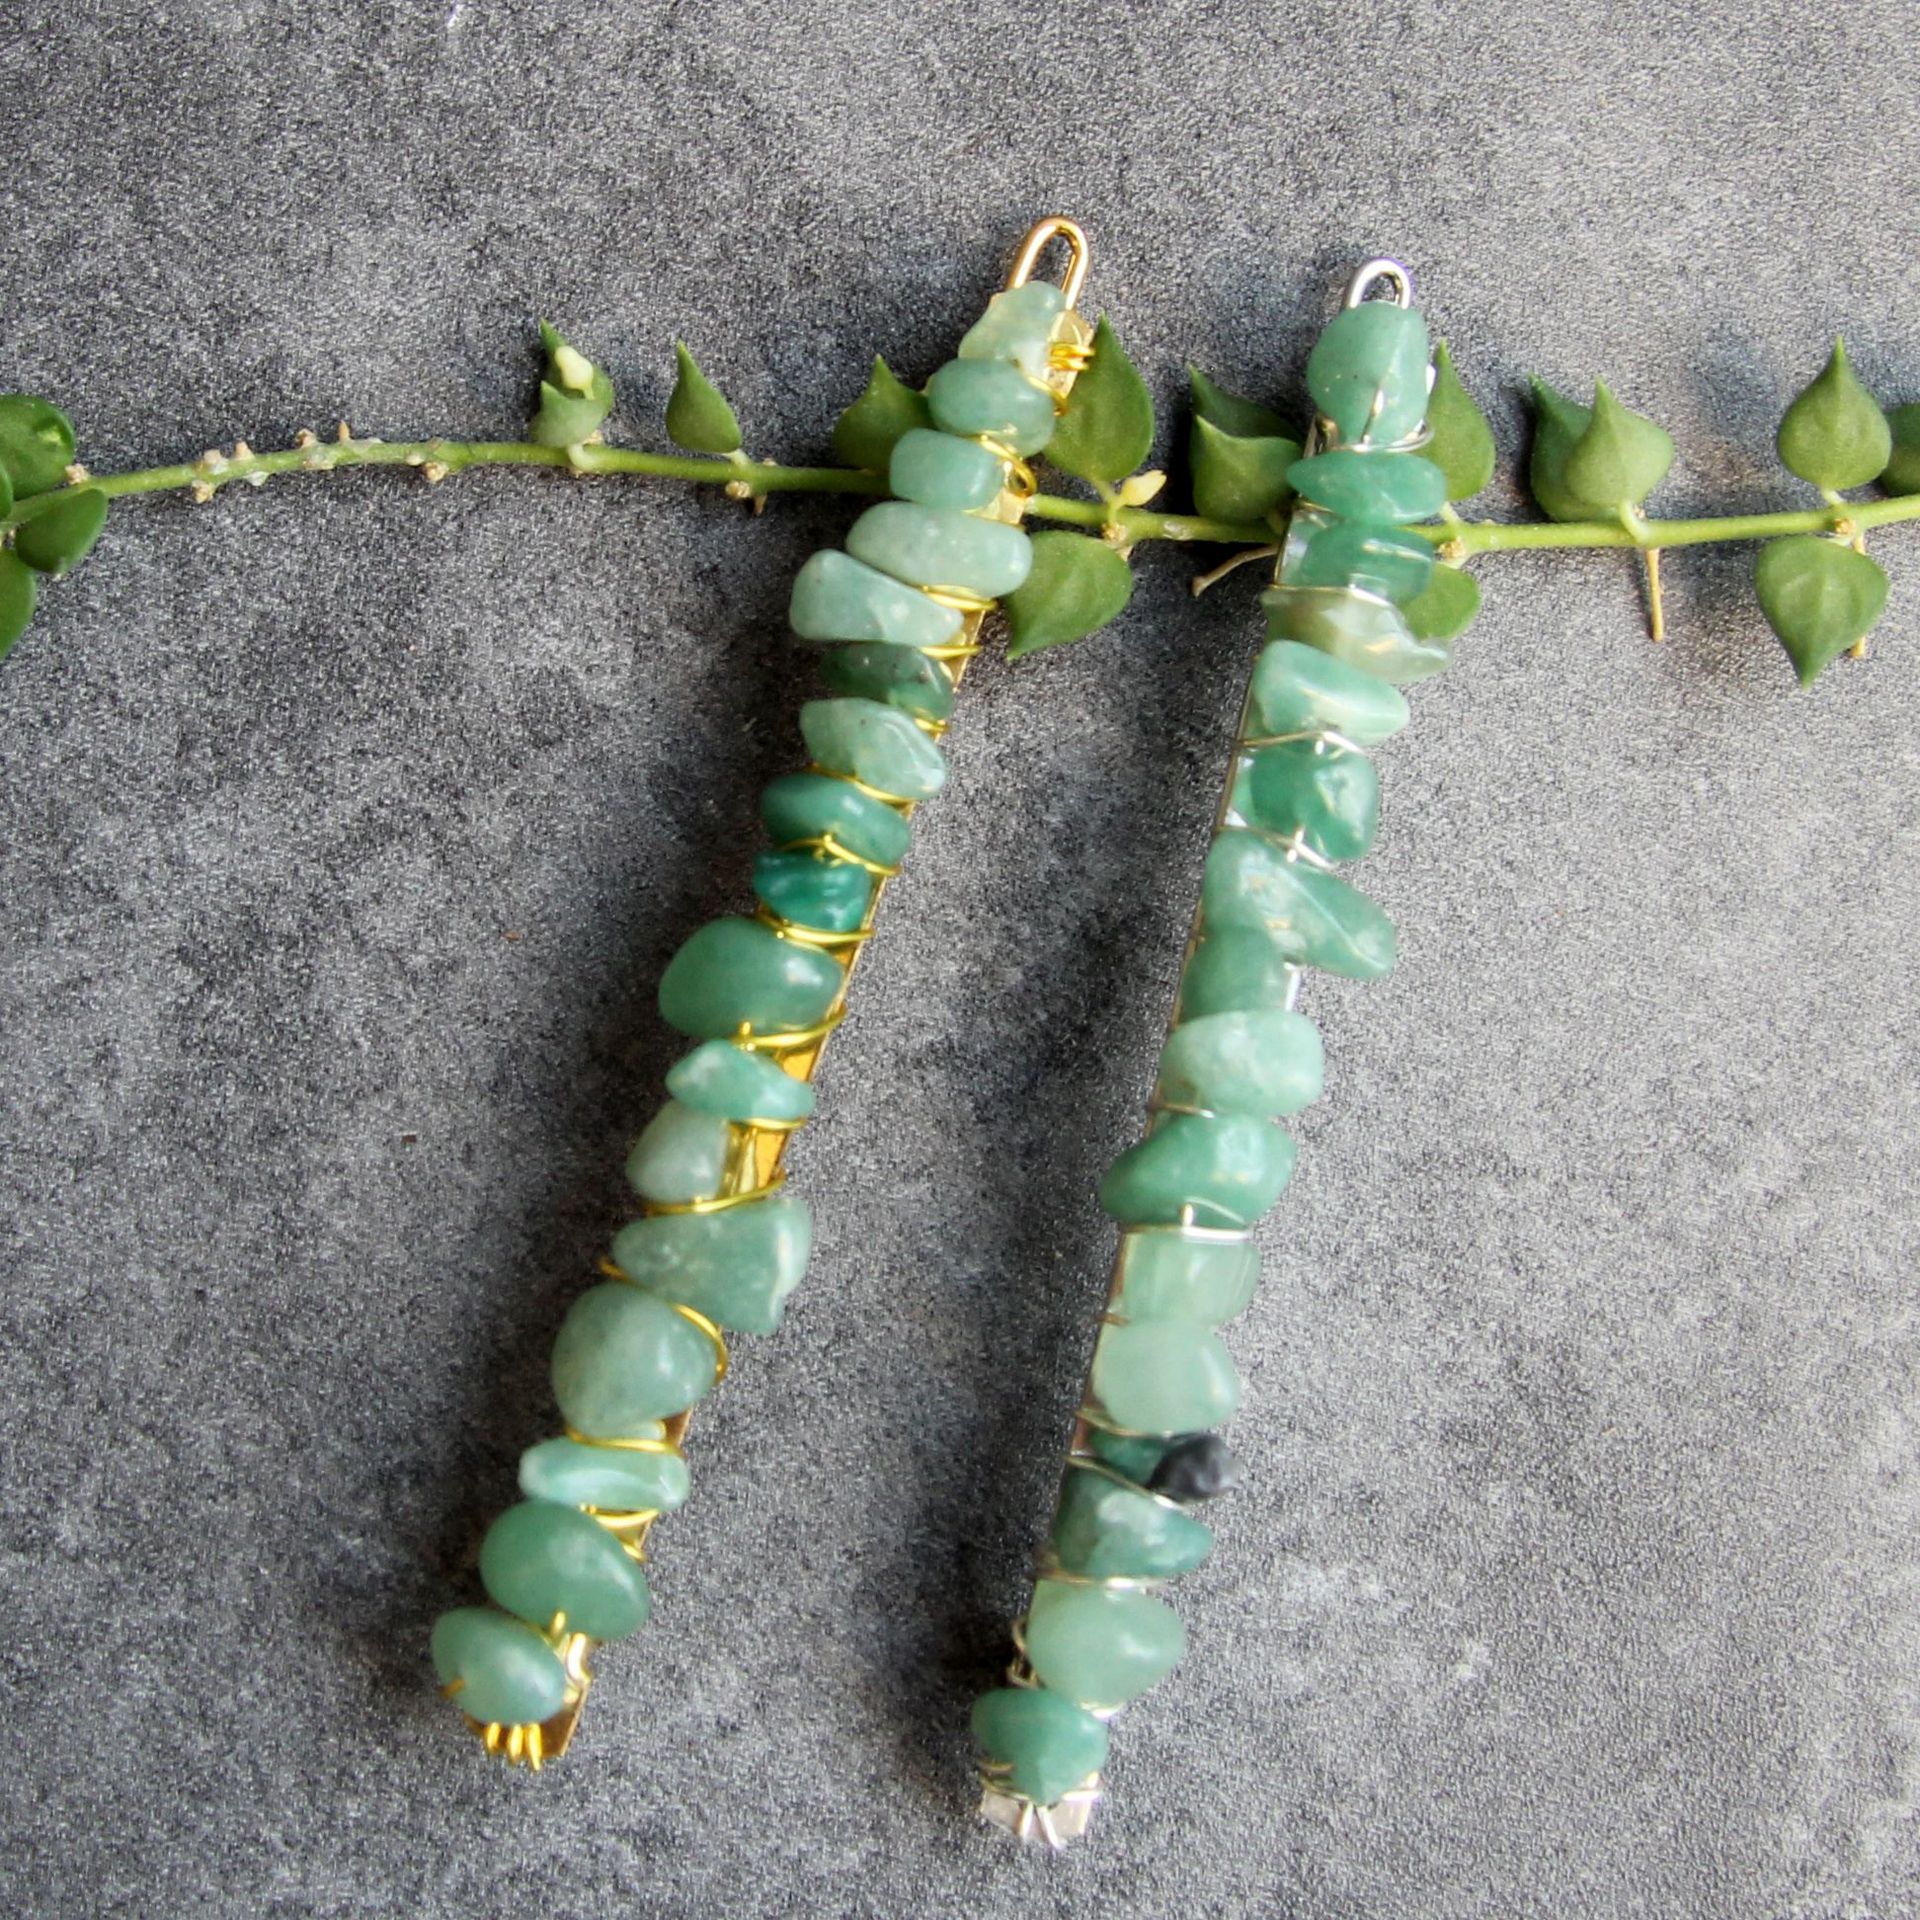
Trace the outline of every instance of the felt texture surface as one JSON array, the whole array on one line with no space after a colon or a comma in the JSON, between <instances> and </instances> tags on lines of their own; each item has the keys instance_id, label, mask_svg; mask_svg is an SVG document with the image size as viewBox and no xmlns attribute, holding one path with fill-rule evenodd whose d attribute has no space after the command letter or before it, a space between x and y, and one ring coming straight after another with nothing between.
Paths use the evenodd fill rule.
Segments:
<instances>
[{"instance_id":1,"label":"felt texture surface","mask_svg":"<svg viewBox=\"0 0 1920 1920\"><path fill-rule=\"evenodd\" d=\"M1381 759L1386 825L1361 878L1401 927L1403 962L1381 985L1311 984L1331 1063L1253 1308L1229 1333L1249 1386L1214 1562L1175 1590L1193 1652L1116 1730L1108 1800L1089 1840L1056 1861L975 1822L965 1714L1005 1657L1108 1276L1097 1174L1136 1135L1257 618L1252 572L1190 600L1191 554L1143 551L1134 606L1104 638L1012 668L989 656L961 692L950 790L925 811L790 1166L819 1223L813 1272L776 1340L748 1341L692 1434L692 1500L654 1535L655 1624L607 1653L574 1752L538 1779L488 1764L434 1691L423 1647L551 1411L545 1350L628 1203L619 1167L679 1048L652 1009L662 963L698 921L745 901L757 784L795 764L810 661L783 636L787 583L854 503L780 500L764 516L664 483L377 473L129 503L0 672L0 1558L6 1593L0 1891L33 1914L1073 1914L1901 1916L1920 1908L1920 1470L1913 1304L1920 550L1884 535L1895 600L1873 652L1802 696L1749 599L1749 549L1671 558L1668 645L1646 642L1634 570L1618 555L1489 559L1485 616ZM0 49L2 383L65 402L100 472L323 430L513 436L526 419L541 315L612 369L623 441L658 445L674 336L691 340L763 454L815 459L876 349L915 379L945 358L1033 217L1067 211L1094 237L1088 309L1111 312L1163 405L1162 460L1178 462L1182 360L1297 411L1304 354L1354 260L1398 253L1503 440L1503 477L1475 511L1512 516L1523 375L1608 383L1679 438L1666 512L1804 503L1770 455L1774 420L1839 331L1884 399L1920 399L1920 73L1907 6L1395 4L574 5L15 4Z\"/></svg>"}]
</instances>

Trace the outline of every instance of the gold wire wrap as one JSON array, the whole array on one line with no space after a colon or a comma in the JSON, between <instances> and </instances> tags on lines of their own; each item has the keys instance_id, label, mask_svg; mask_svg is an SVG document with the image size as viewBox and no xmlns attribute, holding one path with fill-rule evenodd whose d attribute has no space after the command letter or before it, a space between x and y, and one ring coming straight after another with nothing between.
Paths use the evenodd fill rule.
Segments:
<instances>
[{"instance_id":1,"label":"gold wire wrap","mask_svg":"<svg viewBox=\"0 0 1920 1920\"><path fill-rule=\"evenodd\" d=\"M844 935L803 928L764 908L758 916L778 937L844 957L844 976L835 1000L820 1020L806 1027L761 1034L744 1028L729 1037L733 1044L766 1056L802 1083L811 1080L827 1040L843 1019L849 977L872 931L882 895L899 870L856 854L829 833L788 843L780 851L812 851L865 870L876 880L861 927ZM1005 284L1008 288L1026 283L1049 244L1063 242L1070 256L1063 282L1067 308L1056 323L1046 384L1058 409L1085 359L1081 355L1092 333L1073 311L1089 265L1086 236L1074 222L1053 216L1028 231ZM566 1751L593 1679L585 1659L593 1644L583 1635L563 1635L558 1621L547 1637L568 1672L568 1695L561 1709L540 1725L506 1726L467 1720L489 1752L534 1769ZM696 1214L761 1200L781 1186L781 1159L800 1121L734 1122L737 1137L717 1196L700 1202L645 1206L647 1215ZM981 627L997 603L963 589L936 586L920 590L963 616L958 640L917 650L947 668L955 687L981 646ZM1004 489L983 515L1016 526L1038 484L1029 465L1002 442L984 442L1003 463ZM622 1451L681 1455L692 1408L666 1420L663 1437L602 1437L564 1430L576 1443ZM615 1512L581 1508L612 1532L635 1561L644 1561L644 1546L658 1511ZM728 1371L729 1355L721 1329L692 1307L665 1302L714 1344L716 1387ZM842 780L910 818L917 803L833 770L814 766L809 771ZM601 1259L598 1269L610 1278L634 1284L611 1260ZM946 722L920 723L935 740L946 732ZM1046 1827L1045 1809L1034 1815Z\"/></svg>"},{"instance_id":2,"label":"gold wire wrap","mask_svg":"<svg viewBox=\"0 0 1920 1920\"><path fill-rule=\"evenodd\" d=\"M828 767L816 762L810 762L804 770L807 774L841 780L866 796L903 812L916 803L909 797L892 793L845 771Z\"/></svg>"}]
</instances>

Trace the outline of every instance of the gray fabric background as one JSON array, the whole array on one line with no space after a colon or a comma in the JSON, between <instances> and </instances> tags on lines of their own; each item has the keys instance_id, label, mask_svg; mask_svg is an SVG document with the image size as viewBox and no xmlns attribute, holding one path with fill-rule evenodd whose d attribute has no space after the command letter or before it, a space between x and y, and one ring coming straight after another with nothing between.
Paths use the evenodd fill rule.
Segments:
<instances>
[{"instance_id":1,"label":"gray fabric background","mask_svg":"<svg viewBox=\"0 0 1920 1920\"><path fill-rule=\"evenodd\" d=\"M1254 1488L1227 1508L1215 1563L1179 1589L1193 1654L1121 1727L1097 1836L1055 1862L974 1824L964 1722L1021 1596L1106 1276L1096 1174L1135 1129L1255 621L1249 578L1190 603L1187 555L1150 552L1133 610L1100 642L968 685L948 795L927 811L792 1167L820 1222L815 1270L778 1340L750 1343L696 1429L694 1500L656 1535L656 1625L607 1655L575 1753L538 1780L486 1765L431 1688L423 1642L549 1412L544 1350L623 1205L618 1162L675 1049L651 1007L661 963L697 921L742 899L756 784L794 763L805 668L782 639L787 581L852 509L782 501L763 517L669 486L484 473L435 490L394 473L131 504L0 674L2 1124L0 1892L36 1914L1898 1916L1920 1911L1920 1503L1913 1306L1920 552L1888 534L1896 602L1873 655L1802 697L1747 599L1744 551L1675 559L1668 647L1646 643L1629 566L1584 556L1487 562L1488 613L1383 759L1389 819L1365 880L1401 924L1405 961L1386 984L1314 986L1332 1065L1238 1350ZM1802 500L1770 460L1774 417L1841 328L1886 398L1920 398L1920 69L1906 5L1325 4L781 6L13 2L0 45L2 380L66 400L102 470L323 427L511 435L525 416L534 317L550 314L614 370L624 439L656 442L673 335L693 339L764 453L813 457L876 348L917 377L942 360L1034 215L1075 213L1098 248L1089 306L1110 310L1175 418L1181 360L1288 403L1338 277L1367 251L1401 252L1513 454L1523 374L1609 379L1679 437L1669 511Z\"/></svg>"}]
</instances>

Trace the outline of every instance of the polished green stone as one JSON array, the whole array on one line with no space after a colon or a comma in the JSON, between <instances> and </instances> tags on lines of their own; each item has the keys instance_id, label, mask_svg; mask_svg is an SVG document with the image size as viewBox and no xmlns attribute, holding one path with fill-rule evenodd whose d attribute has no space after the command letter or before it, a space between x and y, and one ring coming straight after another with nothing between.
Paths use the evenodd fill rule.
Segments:
<instances>
[{"instance_id":1,"label":"polished green stone","mask_svg":"<svg viewBox=\"0 0 1920 1920\"><path fill-rule=\"evenodd\" d=\"M1236 1115L1216 1117L1176 1114L1160 1116L1146 1140L1118 1156L1100 1185L1099 1203L1110 1216L1126 1225L1178 1222L1185 1215L1201 1226L1245 1227L1259 1219L1277 1200L1293 1169L1297 1150L1289 1136L1273 1124Z\"/></svg>"},{"instance_id":2,"label":"polished green stone","mask_svg":"<svg viewBox=\"0 0 1920 1920\"><path fill-rule=\"evenodd\" d=\"M1122 1236L1113 1312L1128 1321L1178 1319L1215 1327L1237 1316L1251 1302L1260 1278L1259 1251L1248 1238L1206 1236L1169 1230L1137 1229Z\"/></svg>"},{"instance_id":3,"label":"polished green stone","mask_svg":"<svg viewBox=\"0 0 1920 1920\"><path fill-rule=\"evenodd\" d=\"M1088 1434L1087 1446L1093 1454L1130 1480L1144 1487L1160 1464L1171 1443L1168 1437L1112 1433L1093 1427Z\"/></svg>"},{"instance_id":4,"label":"polished green stone","mask_svg":"<svg viewBox=\"0 0 1920 1920\"><path fill-rule=\"evenodd\" d=\"M1322 738L1285 742L1255 750L1241 766L1235 778L1230 810L1237 821L1289 839L1298 838L1308 851L1332 862L1361 858L1372 845L1378 827L1379 787L1377 772L1367 755Z\"/></svg>"},{"instance_id":5,"label":"polished green stone","mask_svg":"<svg viewBox=\"0 0 1920 1920\"><path fill-rule=\"evenodd\" d=\"M1260 597L1267 613L1269 639L1298 641L1395 685L1417 682L1445 669L1452 657L1452 641L1419 639L1392 602L1352 590L1282 586L1269 589Z\"/></svg>"},{"instance_id":6,"label":"polished green stone","mask_svg":"<svg viewBox=\"0 0 1920 1920\"><path fill-rule=\"evenodd\" d=\"M522 1453L519 1466L519 1489L530 1499L597 1508L610 1513L675 1510L685 1501L691 1482L686 1462L677 1452L591 1446L561 1436L539 1443ZM624 1438L662 1438L664 1428L649 1434L633 1434Z\"/></svg>"},{"instance_id":7,"label":"polished green stone","mask_svg":"<svg viewBox=\"0 0 1920 1920\"><path fill-rule=\"evenodd\" d=\"M1217 1013L1285 1008L1298 978L1298 967L1265 931L1248 927L1207 929L1181 975L1177 1014L1181 1025Z\"/></svg>"},{"instance_id":8,"label":"polished green stone","mask_svg":"<svg viewBox=\"0 0 1920 1920\"><path fill-rule=\"evenodd\" d=\"M949 645L959 637L963 616L915 589L838 551L826 550L814 554L797 574L790 602L790 624L798 637L815 643L868 642L920 648Z\"/></svg>"},{"instance_id":9,"label":"polished green stone","mask_svg":"<svg viewBox=\"0 0 1920 1920\"><path fill-rule=\"evenodd\" d=\"M1062 290L1049 282L1033 280L993 296L984 314L962 338L956 356L963 360L1009 360L1036 380L1045 378L1049 369L1048 346L1054 325L1066 305Z\"/></svg>"},{"instance_id":10,"label":"polished green stone","mask_svg":"<svg viewBox=\"0 0 1920 1920\"><path fill-rule=\"evenodd\" d=\"M778 1329L787 1297L804 1276L812 1244L811 1218L804 1201L783 1195L772 1195L753 1202L701 1214L654 1215L632 1223L617 1235L611 1248L614 1263L640 1289L689 1306L725 1328L763 1335Z\"/></svg>"},{"instance_id":11,"label":"polished green stone","mask_svg":"<svg viewBox=\"0 0 1920 1920\"><path fill-rule=\"evenodd\" d=\"M1324 651L1283 638L1269 643L1257 658L1252 681L1252 728L1256 734L1269 736L1331 729L1362 747L1386 740L1406 725L1410 715L1405 697L1370 671L1347 664Z\"/></svg>"},{"instance_id":12,"label":"polished green stone","mask_svg":"<svg viewBox=\"0 0 1920 1920\"><path fill-rule=\"evenodd\" d=\"M1005 464L999 456L980 442L933 430L916 428L908 431L895 444L889 465L889 489L898 499L933 508L970 512L988 507L997 499L1005 484Z\"/></svg>"},{"instance_id":13,"label":"polished green stone","mask_svg":"<svg viewBox=\"0 0 1920 1920\"><path fill-rule=\"evenodd\" d=\"M847 535L847 550L859 560L915 587L955 589L996 600L1022 585L1032 566L1031 544L1023 530L996 520L893 500L866 509Z\"/></svg>"},{"instance_id":14,"label":"polished green stone","mask_svg":"<svg viewBox=\"0 0 1920 1920\"><path fill-rule=\"evenodd\" d=\"M630 1185L641 1199L657 1204L676 1205L710 1198L719 1193L735 1139L733 1127L723 1119L669 1099L641 1133L626 1161L625 1172Z\"/></svg>"},{"instance_id":15,"label":"polished green stone","mask_svg":"<svg viewBox=\"0 0 1920 1920\"><path fill-rule=\"evenodd\" d=\"M556 1615L564 1615L566 1629L601 1641L624 1637L644 1625L650 1614L649 1590L642 1569L603 1525L573 1506L532 1499L507 1509L494 1520L481 1547L480 1572L483 1587L498 1606L532 1624L546 1628Z\"/></svg>"},{"instance_id":16,"label":"polished green stone","mask_svg":"<svg viewBox=\"0 0 1920 1920\"><path fill-rule=\"evenodd\" d=\"M541 1634L523 1622L488 1606L452 1609L438 1618L431 1635L431 1656L441 1685L459 1687L453 1699L462 1712L483 1723L538 1724L561 1710L569 1685L563 1665Z\"/></svg>"},{"instance_id":17,"label":"polished green stone","mask_svg":"<svg viewBox=\"0 0 1920 1920\"><path fill-rule=\"evenodd\" d=\"M1428 393L1429 343L1425 322L1417 311L1387 302L1369 302L1342 311L1324 328L1310 354L1306 374L1307 388L1319 411L1331 422L1340 441L1350 444L1364 439L1377 445L1398 441L1418 431L1425 417Z\"/></svg>"},{"instance_id":18,"label":"polished green stone","mask_svg":"<svg viewBox=\"0 0 1920 1920\"><path fill-rule=\"evenodd\" d=\"M664 1300L622 1281L609 1281L589 1289L574 1304L557 1335L550 1365L555 1395L566 1424L588 1438L623 1438L641 1435L649 1423L667 1419L695 1404L712 1389L718 1368L715 1343Z\"/></svg>"},{"instance_id":19,"label":"polished green stone","mask_svg":"<svg viewBox=\"0 0 1920 1920\"><path fill-rule=\"evenodd\" d=\"M1010 363L990 360L956 359L941 366L925 389L934 425L947 433L963 436L990 436L1017 455L1030 455L1043 449L1052 436L1057 418L1052 393Z\"/></svg>"},{"instance_id":20,"label":"polished green stone","mask_svg":"<svg viewBox=\"0 0 1920 1920\"><path fill-rule=\"evenodd\" d=\"M817 1023L830 1009L844 981L844 970L833 958L812 948L781 939L770 928L748 919L730 918L711 922L695 931L670 960L658 988L659 1011L670 1026L695 1038L727 1038L744 1028L762 1035L801 1029Z\"/></svg>"},{"instance_id":21,"label":"polished green stone","mask_svg":"<svg viewBox=\"0 0 1920 1920\"><path fill-rule=\"evenodd\" d=\"M838 698L805 702L800 709L800 731L815 762L822 770L845 774L900 800L919 801L939 792L947 777L947 763L939 748L906 713L876 701L854 698Z\"/></svg>"},{"instance_id":22,"label":"polished green stone","mask_svg":"<svg viewBox=\"0 0 1920 1920\"><path fill-rule=\"evenodd\" d=\"M1300 499L1354 520L1403 523L1428 519L1438 514L1446 503L1446 477L1438 466L1417 454L1337 449L1295 462L1286 477Z\"/></svg>"},{"instance_id":23,"label":"polished green stone","mask_svg":"<svg viewBox=\"0 0 1920 1920\"><path fill-rule=\"evenodd\" d=\"M1388 526L1324 516L1304 509L1293 514L1283 552L1279 578L1284 585L1302 588L1351 588L1402 604L1416 597L1429 584L1435 563L1433 545L1422 536Z\"/></svg>"},{"instance_id":24,"label":"polished green stone","mask_svg":"<svg viewBox=\"0 0 1920 1920\"><path fill-rule=\"evenodd\" d=\"M917 717L940 722L950 717L954 706L954 680L945 665L918 650L875 643L855 643L829 648L821 662L822 678L838 693L877 700Z\"/></svg>"},{"instance_id":25,"label":"polished green stone","mask_svg":"<svg viewBox=\"0 0 1920 1920\"><path fill-rule=\"evenodd\" d=\"M1219 1013L1181 1022L1170 1035L1162 1051L1154 1098L1155 1104L1270 1119L1296 1113L1317 1099L1322 1091L1324 1059L1320 1035L1311 1021L1297 1012L1275 1009Z\"/></svg>"},{"instance_id":26,"label":"polished green stone","mask_svg":"<svg viewBox=\"0 0 1920 1920\"><path fill-rule=\"evenodd\" d=\"M803 1120L811 1115L816 1097L811 1085L791 1075L759 1053L720 1039L702 1043L670 1069L666 1077L667 1092L684 1105L735 1122Z\"/></svg>"},{"instance_id":27,"label":"polished green stone","mask_svg":"<svg viewBox=\"0 0 1920 1920\"><path fill-rule=\"evenodd\" d=\"M1217 1334L1195 1322L1169 1319L1110 1324L1102 1328L1090 1376L1090 1397L1114 1425L1148 1434L1186 1434L1217 1426L1231 1418L1240 1402L1241 1385L1230 1355Z\"/></svg>"},{"instance_id":28,"label":"polished green stone","mask_svg":"<svg viewBox=\"0 0 1920 1920\"><path fill-rule=\"evenodd\" d=\"M1217 836L1206 859L1201 902L1206 924L1213 928L1247 927L1265 931L1289 957L1309 966L1355 979L1380 978L1393 967L1397 943L1392 923L1380 909L1340 878L1284 856L1271 840L1251 831L1230 829Z\"/></svg>"},{"instance_id":29,"label":"polished green stone","mask_svg":"<svg viewBox=\"0 0 1920 1920\"><path fill-rule=\"evenodd\" d=\"M1036 1585L1024 1632L1027 1659L1043 1685L1088 1709L1118 1708L1147 1691L1175 1667L1185 1652L1185 1630L1177 1613L1153 1596L1041 1578Z\"/></svg>"},{"instance_id":30,"label":"polished green stone","mask_svg":"<svg viewBox=\"0 0 1920 1920\"><path fill-rule=\"evenodd\" d=\"M1096 1577L1167 1578L1193 1571L1205 1561L1213 1542L1212 1531L1173 1502L1115 1481L1095 1468L1079 1467L1067 1471L1050 1538L1054 1557L1063 1571Z\"/></svg>"},{"instance_id":31,"label":"polished green stone","mask_svg":"<svg viewBox=\"0 0 1920 1920\"><path fill-rule=\"evenodd\" d=\"M782 847L829 837L849 854L889 869L900 864L910 841L910 823L899 811L841 779L826 775L801 773L777 777L763 791L760 804L761 820L771 838Z\"/></svg>"},{"instance_id":32,"label":"polished green stone","mask_svg":"<svg viewBox=\"0 0 1920 1920\"><path fill-rule=\"evenodd\" d=\"M1065 1794L1089 1781L1106 1762L1109 1730L1103 1721L1059 1694L1042 1687L1008 1687L989 1692L976 1702L971 1716L974 1737L995 1769L995 1779L1007 1791L1045 1807L1055 1805Z\"/></svg>"},{"instance_id":33,"label":"polished green stone","mask_svg":"<svg viewBox=\"0 0 1920 1920\"><path fill-rule=\"evenodd\" d=\"M864 868L812 851L763 852L755 858L752 881L754 894L773 914L809 930L842 933L855 931L862 925L873 893L874 877Z\"/></svg>"}]
</instances>

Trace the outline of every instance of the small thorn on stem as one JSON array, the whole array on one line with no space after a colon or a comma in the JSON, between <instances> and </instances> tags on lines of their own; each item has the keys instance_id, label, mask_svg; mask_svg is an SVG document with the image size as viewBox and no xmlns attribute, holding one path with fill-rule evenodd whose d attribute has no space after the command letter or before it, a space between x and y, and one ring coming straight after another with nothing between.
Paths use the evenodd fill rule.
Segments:
<instances>
[{"instance_id":1,"label":"small thorn on stem","mask_svg":"<svg viewBox=\"0 0 1920 1920\"><path fill-rule=\"evenodd\" d=\"M294 437L293 445L295 449L305 449L310 448L318 444L318 437L309 429L303 428L298 431Z\"/></svg>"},{"instance_id":2,"label":"small thorn on stem","mask_svg":"<svg viewBox=\"0 0 1920 1920\"><path fill-rule=\"evenodd\" d=\"M425 462L422 469L425 477L429 484L438 484L449 476L451 469L446 462L430 460Z\"/></svg>"},{"instance_id":3,"label":"small thorn on stem","mask_svg":"<svg viewBox=\"0 0 1920 1920\"><path fill-rule=\"evenodd\" d=\"M336 441L342 444L349 443L353 436L348 422L342 419L337 424L335 436Z\"/></svg>"},{"instance_id":4,"label":"small thorn on stem","mask_svg":"<svg viewBox=\"0 0 1920 1920\"><path fill-rule=\"evenodd\" d=\"M1855 659L1864 659L1868 657L1869 645L1867 637L1863 636L1847 650L1849 657Z\"/></svg>"},{"instance_id":5,"label":"small thorn on stem","mask_svg":"<svg viewBox=\"0 0 1920 1920\"><path fill-rule=\"evenodd\" d=\"M1659 548L1646 548L1641 550L1646 582L1647 611L1650 636L1656 643L1664 641L1666 636Z\"/></svg>"},{"instance_id":6,"label":"small thorn on stem","mask_svg":"<svg viewBox=\"0 0 1920 1920\"><path fill-rule=\"evenodd\" d=\"M89 468L76 460L64 469L63 478L68 485L80 485L91 478Z\"/></svg>"}]
</instances>

